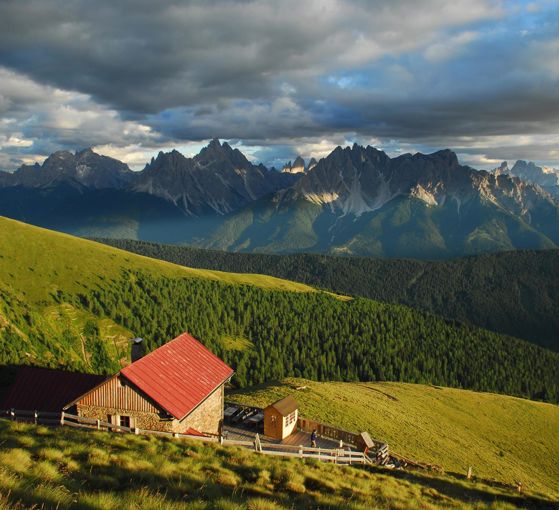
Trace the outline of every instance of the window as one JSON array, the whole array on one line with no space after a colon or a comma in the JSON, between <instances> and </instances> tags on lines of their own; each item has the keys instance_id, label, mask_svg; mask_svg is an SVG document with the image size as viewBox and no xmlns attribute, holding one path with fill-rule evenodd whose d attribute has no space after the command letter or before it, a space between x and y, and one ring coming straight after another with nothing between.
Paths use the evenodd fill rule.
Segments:
<instances>
[{"instance_id":1,"label":"window","mask_svg":"<svg viewBox=\"0 0 559 510\"><path fill-rule=\"evenodd\" d=\"M292 423L296 421L296 415L297 411L295 410L284 418L285 424L286 427L292 424Z\"/></svg>"},{"instance_id":2,"label":"window","mask_svg":"<svg viewBox=\"0 0 559 510\"><path fill-rule=\"evenodd\" d=\"M107 417L107 423L112 424L113 422L112 415L108 414Z\"/></svg>"},{"instance_id":3,"label":"window","mask_svg":"<svg viewBox=\"0 0 559 510\"><path fill-rule=\"evenodd\" d=\"M128 416L120 416L119 419L119 425L123 427L130 427L130 417Z\"/></svg>"}]
</instances>

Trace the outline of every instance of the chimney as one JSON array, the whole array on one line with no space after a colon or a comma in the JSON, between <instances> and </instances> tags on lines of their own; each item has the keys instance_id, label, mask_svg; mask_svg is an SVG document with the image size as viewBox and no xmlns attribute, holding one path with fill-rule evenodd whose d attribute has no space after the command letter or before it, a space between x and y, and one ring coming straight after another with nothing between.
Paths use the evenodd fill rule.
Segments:
<instances>
[{"instance_id":1,"label":"chimney","mask_svg":"<svg viewBox=\"0 0 559 510\"><path fill-rule=\"evenodd\" d=\"M131 340L132 345L131 346L131 359L132 363L142 358L145 354L145 346L144 342L142 338L135 338Z\"/></svg>"}]
</instances>

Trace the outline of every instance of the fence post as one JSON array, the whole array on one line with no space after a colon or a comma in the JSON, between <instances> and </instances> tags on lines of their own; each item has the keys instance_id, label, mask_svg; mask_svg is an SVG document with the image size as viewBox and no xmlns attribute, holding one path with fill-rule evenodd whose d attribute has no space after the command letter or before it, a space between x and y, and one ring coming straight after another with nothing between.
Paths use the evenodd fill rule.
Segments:
<instances>
[{"instance_id":1,"label":"fence post","mask_svg":"<svg viewBox=\"0 0 559 510\"><path fill-rule=\"evenodd\" d=\"M298 452L300 457L302 458L303 456L303 445L299 445L299 450Z\"/></svg>"},{"instance_id":2,"label":"fence post","mask_svg":"<svg viewBox=\"0 0 559 510\"><path fill-rule=\"evenodd\" d=\"M467 475L467 479L470 480L472 477L472 466L469 466Z\"/></svg>"},{"instance_id":3,"label":"fence post","mask_svg":"<svg viewBox=\"0 0 559 510\"><path fill-rule=\"evenodd\" d=\"M15 410L16 409L12 408L10 410L10 415L12 420L15 420Z\"/></svg>"},{"instance_id":4,"label":"fence post","mask_svg":"<svg viewBox=\"0 0 559 510\"><path fill-rule=\"evenodd\" d=\"M65 412L63 411L61 412L61 416L60 425L63 426L64 426Z\"/></svg>"},{"instance_id":5,"label":"fence post","mask_svg":"<svg viewBox=\"0 0 559 510\"><path fill-rule=\"evenodd\" d=\"M134 433L135 435L139 435L139 428L135 427L134 428Z\"/></svg>"}]
</instances>

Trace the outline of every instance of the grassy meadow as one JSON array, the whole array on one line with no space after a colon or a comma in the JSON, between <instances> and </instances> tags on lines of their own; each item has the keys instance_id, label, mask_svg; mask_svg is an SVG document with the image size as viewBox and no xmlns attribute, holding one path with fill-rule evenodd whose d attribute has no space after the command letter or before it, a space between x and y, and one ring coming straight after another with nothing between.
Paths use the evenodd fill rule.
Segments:
<instances>
[{"instance_id":1,"label":"grassy meadow","mask_svg":"<svg viewBox=\"0 0 559 510\"><path fill-rule=\"evenodd\" d=\"M387 382L368 383L316 382L300 379L289 379L282 382L234 392L226 398L243 403L264 406L289 394L293 395L300 404L300 411L303 416L355 432L367 431L374 437L388 442L392 450L411 459L440 465L448 472L466 474L469 465L477 477L512 484L519 480L527 490L559 499L559 406L501 395L425 385Z\"/></svg>"},{"instance_id":2,"label":"grassy meadow","mask_svg":"<svg viewBox=\"0 0 559 510\"><path fill-rule=\"evenodd\" d=\"M217 445L139 436L80 431L73 429L49 428L0 420L0 508L7 510L32 509L165 509L278 510L298 508L313 509L433 509L444 508L469 509L553 508L555 503L549 500L499 487L452 476L333 465L259 455L248 450L221 447Z\"/></svg>"},{"instance_id":3,"label":"grassy meadow","mask_svg":"<svg viewBox=\"0 0 559 510\"><path fill-rule=\"evenodd\" d=\"M57 302L55 297L58 293L77 294L109 286L121 277L123 270L137 271L159 278L198 278L230 284L245 284L265 289L299 292L314 292L313 287L265 275L239 274L208 270L192 269L119 250L102 244L0 217L0 333L8 328L14 337L1 346L0 361L55 366L69 366L75 369L96 371L90 362L90 350L85 346L87 322L97 324L99 335L113 364L112 369L118 369L117 360L128 357L128 340L137 334L108 317L100 317L66 302Z\"/></svg>"},{"instance_id":4,"label":"grassy meadow","mask_svg":"<svg viewBox=\"0 0 559 510\"><path fill-rule=\"evenodd\" d=\"M229 273L215 270L195 269L149 258L113 248L103 244L44 229L6 218L0 216L0 285L9 286L21 293L27 301L37 303L47 300L58 290L66 292L81 292L85 288L90 288L103 281L118 278L123 269L144 271L154 275L178 278L183 277L197 277L234 284L246 284L268 289L309 292L315 290L307 285L265 275Z\"/></svg>"}]
</instances>

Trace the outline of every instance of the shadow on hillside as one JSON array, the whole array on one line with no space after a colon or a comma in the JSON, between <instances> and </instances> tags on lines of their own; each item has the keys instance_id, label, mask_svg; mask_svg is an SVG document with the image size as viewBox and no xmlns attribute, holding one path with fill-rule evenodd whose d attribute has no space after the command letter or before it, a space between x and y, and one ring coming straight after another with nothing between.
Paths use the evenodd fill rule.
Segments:
<instances>
[{"instance_id":1,"label":"shadow on hillside","mask_svg":"<svg viewBox=\"0 0 559 510\"><path fill-rule=\"evenodd\" d=\"M558 501L555 502L535 496L523 495L514 493L508 494L489 492L480 487L474 486L475 481L469 483L473 485L469 487L463 484L467 479L461 475L448 473L447 476L455 478L455 482L448 478L446 479L434 476L423 475L419 473L410 471L394 471L389 473L393 477L404 480L434 489L443 495L469 503L478 502L490 503L497 502L506 503L524 508L553 509L557 509ZM483 480L478 481L488 485L492 485L499 490L513 490L510 488L506 488L501 484Z\"/></svg>"}]
</instances>

